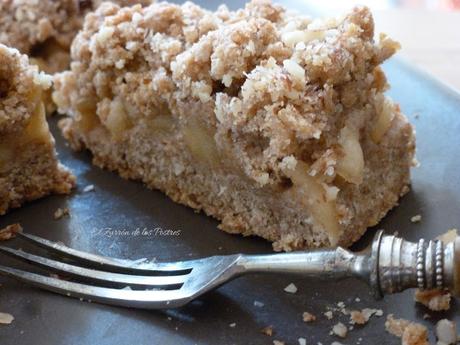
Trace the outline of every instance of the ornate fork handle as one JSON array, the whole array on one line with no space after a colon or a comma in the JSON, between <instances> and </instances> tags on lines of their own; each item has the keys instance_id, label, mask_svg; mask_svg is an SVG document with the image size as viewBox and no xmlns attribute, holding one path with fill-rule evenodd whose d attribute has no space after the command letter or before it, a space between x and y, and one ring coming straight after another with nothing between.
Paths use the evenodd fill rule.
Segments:
<instances>
[{"instance_id":1,"label":"ornate fork handle","mask_svg":"<svg viewBox=\"0 0 460 345\"><path fill-rule=\"evenodd\" d=\"M266 255L256 255L242 256L238 263L242 274L256 272L298 273L310 277L337 279L351 277L356 277L365 281L370 285L376 298L380 298L384 295L400 292L409 288L432 289L432 288L447 289L460 296L460 236L453 242L445 245L439 240L431 241L419 240L418 243L410 242L396 236L384 235L380 230L376 235L372 245L369 249L359 253L354 253L339 247L334 250L318 250L307 252Z\"/></svg>"}]
</instances>

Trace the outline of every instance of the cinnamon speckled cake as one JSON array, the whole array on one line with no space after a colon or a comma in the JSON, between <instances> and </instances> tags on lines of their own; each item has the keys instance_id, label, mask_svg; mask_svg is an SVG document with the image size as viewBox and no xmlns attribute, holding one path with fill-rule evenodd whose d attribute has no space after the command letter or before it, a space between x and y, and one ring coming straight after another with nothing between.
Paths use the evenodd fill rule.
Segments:
<instances>
[{"instance_id":1,"label":"cinnamon speckled cake","mask_svg":"<svg viewBox=\"0 0 460 345\"><path fill-rule=\"evenodd\" d=\"M29 65L27 56L20 54L18 50L0 44L0 215L4 214L9 208L20 206L23 202L36 199L51 193L68 193L75 184L75 178L58 162L54 146L54 140L50 132L46 121L43 98L43 92L51 86L51 76L46 75L42 72L38 73L38 67Z\"/></svg>"},{"instance_id":2,"label":"cinnamon speckled cake","mask_svg":"<svg viewBox=\"0 0 460 345\"><path fill-rule=\"evenodd\" d=\"M314 20L287 12L281 7L264 0L253 0L243 9L233 12L222 6L215 12L209 12L189 2L179 5L160 2L143 8L139 6L121 8L117 5L106 3L85 18L84 27L73 42L71 70L55 75L55 90L53 97L61 112L71 116L60 123L64 134L75 149L86 148L92 152L96 165L119 172L122 177L142 180L151 188L162 190L175 201L203 211L221 221L220 228L228 232L260 236L274 242L275 250L289 250L321 246L350 245L397 204L399 197L408 191L415 146L413 129L396 104L382 93L389 87L379 65L400 47L384 35L375 43L373 19L367 7L356 8L343 17L326 20Z\"/></svg>"}]
</instances>

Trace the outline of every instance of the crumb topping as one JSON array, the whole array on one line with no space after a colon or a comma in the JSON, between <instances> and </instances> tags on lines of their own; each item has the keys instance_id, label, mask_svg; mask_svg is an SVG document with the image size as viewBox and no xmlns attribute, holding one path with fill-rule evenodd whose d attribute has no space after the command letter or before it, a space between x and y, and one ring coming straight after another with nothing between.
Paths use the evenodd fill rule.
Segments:
<instances>
[{"instance_id":1,"label":"crumb topping","mask_svg":"<svg viewBox=\"0 0 460 345\"><path fill-rule=\"evenodd\" d=\"M87 99L96 104L97 115L103 123L107 123L111 99L121 101L130 123L167 114L190 122L189 109L196 107L199 102L204 103L198 121L208 128L220 151L233 158L249 177L261 185L281 184L285 179L286 157L306 162L323 181L330 182L335 178L337 161L343 155L337 135L338 130L346 125L359 129L375 122L373 108L377 106L379 94L388 87L378 65L398 49L398 44L383 35L378 43L373 42L373 21L368 8L358 7L344 17L325 21L313 21L307 17L289 14L283 8L265 0L253 0L242 10L230 11L223 5L215 12L211 12L189 2L179 5L160 2L146 7L138 6L124 8L108 3L102 4L97 11L86 16L83 30L77 36L72 47L72 69L56 77L56 91L53 97L62 113L72 113L78 119L77 100Z\"/></svg>"},{"instance_id":2,"label":"crumb topping","mask_svg":"<svg viewBox=\"0 0 460 345\"><path fill-rule=\"evenodd\" d=\"M29 64L27 56L20 54L18 50L0 44L0 136L12 131L18 131L22 129L24 125L30 117L41 98L41 91L47 89L51 86L51 81L50 77L38 71L38 68Z\"/></svg>"}]
</instances>

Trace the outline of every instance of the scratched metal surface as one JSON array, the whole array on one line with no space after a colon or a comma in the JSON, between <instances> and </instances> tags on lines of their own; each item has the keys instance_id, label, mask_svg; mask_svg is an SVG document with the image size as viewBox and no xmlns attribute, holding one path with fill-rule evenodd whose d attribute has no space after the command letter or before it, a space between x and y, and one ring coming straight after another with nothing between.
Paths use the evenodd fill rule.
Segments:
<instances>
[{"instance_id":1,"label":"scratched metal surface","mask_svg":"<svg viewBox=\"0 0 460 345\"><path fill-rule=\"evenodd\" d=\"M378 303L372 299L366 286L356 281L327 282L313 281L294 276L270 276L256 275L238 279L181 309L164 311L141 311L87 303L34 289L11 280L0 277L0 311L12 313L16 319L10 326L0 326L0 345L123 344L270 344L274 338L296 345L299 337L307 338L307 344L329 344L338 339L328 334L331 328L337 321L348 322L347 316L339 315L328 321L321 313L341 300L350 308L374 307L397 316L419 321L432 329L438 319L446 317L460 321L458 304L446 313L437 314L425 321L422 316L428 312L424 307L414 305L411 292L388 297ZM27 232L62 242L79 249L110 256L133 259L144 257L171 260L240 252L251 253L270 253L272 247L264 240L228 235L216 229L217 222L188 208L175 204L159 192L148 190L139 183L121 179L117 175L91 166L89 152L74 153L66 146L57 130L54 117L51 122L61 160L74 171L78 178L78 189L71 196L53 196L31 203L0 218L0 227L20 221ZM398 102L417 128L418 157L422 165L413 171L413 187L411 192L401 200L400 206L390 213L379 226L390 232L397 231L407 239L414 240L421 236L431 238L458 224L458 208L460 201L460 139L456 136L460 131L460 96L401 61L395 60L385 65L392 88L389 94ZM351 331L343 343L354 344L363 337L362 344L399 344L399 340L384 332L384 318L373 318L367 326ZM59 207L69 207L73 216L57 221L53 220L53 213ZM317 315L319 320L312 324L303 323L301 316L305 309ZM372 229L355 247L362 248L369 242L376 229ZM298 288L297 294L287 294L282 289L293 281ZM272 325L276 334L271 338L261 333L260 329ZM424 215L421 224L412 224L408 219L417 213ZM160 235L156 228L178 231L175 235ZM95 192L83 193L82 188L94 183ZM13 261L0 257L0 263L20 266ZM154 230L140 235L135 229ZM255 300L265 303L263 307L254 306ZM115 234L107 229L120 230ZM14 245L23 246L16 239ZM239 4L232 2L232 8Z\"/></svg>"}]
</instances>

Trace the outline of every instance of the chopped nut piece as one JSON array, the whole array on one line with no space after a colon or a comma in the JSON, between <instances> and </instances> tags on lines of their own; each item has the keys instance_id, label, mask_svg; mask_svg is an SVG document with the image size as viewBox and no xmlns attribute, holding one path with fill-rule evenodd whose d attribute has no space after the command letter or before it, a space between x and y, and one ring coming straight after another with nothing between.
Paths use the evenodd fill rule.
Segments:
<instances>
[{"instance_id":1,"label":"chopped nut piece","mask_svg":"<svg viewBox=\"0 0 460 345\"><path fill-rule=\"evenodd\" d=\"M7 226L4 228L0 230L0 241L5 241L15 237L17 235L15 234L23 231L22 227L19 223L15 223Z\"/></svg>"},{"instance_id":2,"label":"chopped nut piece","mask_svg":"<svg viewBox=\"0 0 460 345\"><path fill-rule=\"evenodd\" d=\"M411 221L412 223L416 223L421 222L422 218L423 217L419 214L417 215L416 215L412 217L411 216Z\"/></svg>"},{"instance_id":3,"label":"chopped nut piece","mask_svg":"<svg viewBox=\"0 0 460 345\"><path fill-rule=\"evenodd\" d=\"M347 328L343 323L339 322L337 324L333 326L332 331L334 334L342 338L345 338L348 332L348 330Z\"/></svg>"},{"instance_id":4,"label":"chopped nut piece","mask_svg":"<svg viewBox=\"0 0 460 345\"><path fill-rule=\"evenodd\" d=\"M415 301L424 305L433 311L442 311L449 310L450 308L451 295L449 291L436 289L431 290L416 290L415 296Z\"/></svg>"},{"instance_id":5,"label":"chopped nut piece","mask_svg":"<svg viewBox=\"0 0 460 345\"><path fill-rule=\"evenodd\" d=\"M264 334L268 336L272 336L274 333L273 328L272 326L268 326L266 327L265 327L260 331Z\"/></svg>"},{"instance_id":6,"label":"chopped nut piece","mask_svg":"<svg viewBox=\"0 0 460 345\"><path fill-rule=\"evenodd\" d=\"M436 325L436 335L439 342L438 343L442 343L443 345L447 345L456 344L457 342L457 330L456 325L455 323L451 321L446 319L441 319Z\"/></svg>"},{"instance_id":7,"label":"chopped nut piece","mask_svg":"<svg viewBox=\"0 0 460 345\"><path fill-rule=\"evenodd\" d=\"M316 320L316 316L308 312L304 312L302 316L303 317L303 321L309 323L307 322L312 322Z\"/></svg>"},{"instance_id":8,"label":"chopped nut piece","mask_svg":"<svg viewBox=\"0 0 460 345\"><path fill-rule=\"evenodd\" d=\"M1 313L0 311L0 324L2 324L6 325L10 324L14 321L14 317L10 314L6 313Z\"/></svg>"},{"instance_id":9,"label":"chopped nut piece","mask_svg":"<svg viewBox=\"0 0 460 345\"><path fill-rule=\"evenodd\" d=\"M290 283L289 285L284 288L284 290L285 292L295 294L298 290L296 286L294 285L296 284Z\"/></svg>"},{"instance_id":10,"label":"chopped nut piece","mask_svg":"<svg viewBox=\"0 0 460 345\"><path fill-rule=\"evenodd\" d=\"M70 211L67 207L65 208L59 208L55 211L53 216L55 220L58 220L64 217L64 216L68 216L70 215Z\"/></svg>"},{"instance_id":11,"label":"chopped nut piece","mask_svg":"<svg viewBox=\"0 0 460 345\"><path fill-rule=\"evenodd\" d=\"M420 324L416 323L403 319L394 319L393 315L391 314L387 316L387 320L385 323L386 330L390 333L402 339L402 345L429 345L428 338L428 331L426 327Z\"/></svg>"}]
</instances>

